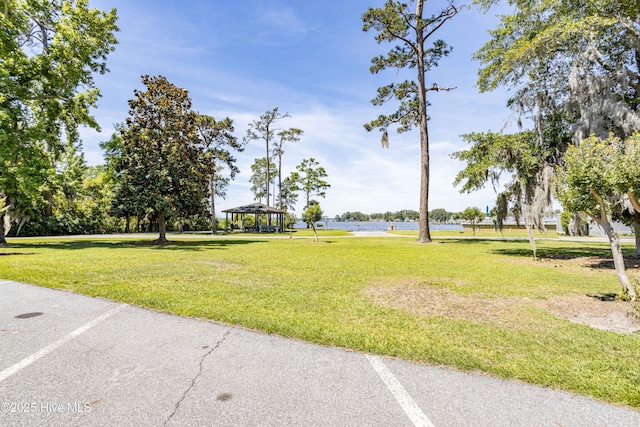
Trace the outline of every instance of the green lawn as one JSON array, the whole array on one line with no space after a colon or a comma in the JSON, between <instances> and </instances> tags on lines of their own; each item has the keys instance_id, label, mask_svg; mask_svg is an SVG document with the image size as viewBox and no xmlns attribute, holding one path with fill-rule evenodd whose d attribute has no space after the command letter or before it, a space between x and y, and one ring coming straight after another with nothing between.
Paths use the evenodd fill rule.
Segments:
<instances>
[{"instance_id":1,"label":"green lawn","mask_svg":"<svg viewBox=\"0 0 640 427\"><path fill-rule=\"evenodd\" d=\"M0 278L65 289L179 314L216 320L322 344L399 357L417 362L449 366L466 371L479 371L592 396L610 402L640 408L640 334L617 334L559 319L544 308L544 301L559 297L605 296L620 291L613 270L584 262L589 257L609 257L607 244L538 241L539 261L532 261L527 241L448 239L428 245L415 244L415 238L352 238L329 237L330 230L323 230L319 244L307 239L266 239L249 237L191 238L163 247L142 245L130 240L37 239L13 240L0 253Z\"/></svg>"},{"instance_id":2,"label":"green lawn","mask_svg":"<svg viewBox=\"0 0 640 427\"><path fill-rule=\"evenodd\" d=\"M464 228L464 230L430 230L431 236L436 238L445 236L452 237L473 237L508 238L528 238L528 232L524 229L515 229L507 227L502 232L496 231L490 228L477 229L475 235L471 228ZM558 234L554 230L546 233L542 233L537 231L533 234L537 238L557 238ZM418 230L397 230L390 233L407 236L418 236Z\"/></svg>"}]
</instances>

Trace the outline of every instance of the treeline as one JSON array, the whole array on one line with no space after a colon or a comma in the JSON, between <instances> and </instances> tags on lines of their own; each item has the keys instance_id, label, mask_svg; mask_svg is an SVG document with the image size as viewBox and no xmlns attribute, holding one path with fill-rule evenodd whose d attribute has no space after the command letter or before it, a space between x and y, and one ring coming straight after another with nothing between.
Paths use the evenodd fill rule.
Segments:
<instances>
[{"instance_id":1,"label":"treeline","mask_svg":"<svg viewBox=\"0 0 640 427\"><path fill-rule=\"evenodd\" d=\"M367 214L358 211L352 212L346 212L341 215L335 215L335 221L417 221L419 217L419 212L414 210L401 210L396 212L375 213ZM447 222L461 218L461 213L449 212L444 209L438 208L429 212L429 218L430 222L439 223Z\"/></svg>"},{"instance_id":2,"label":"treeline","mask_svg":"<svg viewBox=\"0 0 640 427\"><path fill-rule=\"evenodd\" d=\"M51 204L43 203L20 222L14 223L6 236L23 236L120 233L125 231L127 224L126 219L110 214L116 189L116 182L105 166L88 166L83 163L78 163L71 169L66 169L57 177L62 180L51 196ZM173 231L207 230L211 226L209 214L204 213L186 218L171 217L167 223L167 229ZM129 232L158 232L157 218L150 212L145 212L129 219ZM69 177L75 175L75 180Z\"/></svg>"},{"instance_id":3,"label":"treeline","mask_svg":"<svg viewBox=\"0 0 640 427\"><path fill-rule=\"evenodd\" d=\"M327 174L314 158L304 159L291 175L282 179L280 171L283 145L299 141L303 130L291 128L274 132L273 121L289 116L273 108L252 123L241 142L234 135L233 119L216 119L194 110L187 90L174 85L162 76L142 76L143 89L133 89L134 97L128 101L129 117L117 124L110 140L100 143L106 157L104 166L88 166L83 155L79 126L101 130L90 110L97 107L100 91L95 85L94 75L107 73L106 59L117 43L117 10L104 11L89 8L87 2L6 2L0 33L0 179L0 245L6 244L5 236L28 235L96 234L136 231L159 231L159 243L166 242L166 230L217 230L216 201L225 197L227 187L239 172L234 156L251 140L265 140L267 154L264 168L256 167L251 178L255 199L271 203L270 189L278 176L278 188L273 190L273 205L292 210L299 193L304 196L305 210L313 204L311 197L323 197L330 186L325 180Z\"/></svg>"}]
</instances>

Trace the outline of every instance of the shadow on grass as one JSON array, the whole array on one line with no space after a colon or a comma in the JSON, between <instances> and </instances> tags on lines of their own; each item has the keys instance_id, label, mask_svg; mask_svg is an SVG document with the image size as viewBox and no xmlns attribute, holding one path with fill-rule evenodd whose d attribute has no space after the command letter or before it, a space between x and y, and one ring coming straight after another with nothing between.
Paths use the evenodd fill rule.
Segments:
<instances>
[{"instance_id":1,"label":"shadow on grass","mask_svg":"<svg viewBox=\"0 0 640 427\"><path fill-rule=\"evenodd\" d=\"M614 269L614 265L610 248L606 246L598 247L586 247L537 247L537 255L539 259L566 260L585 258L584 266L595 269ZM496 249L490 252L500 255L523 257L527 257L531 258L534 255L529 245L521 247L511 247ZM640 269L640 259L633 257L634 251L632 248L623 249L625 260L625 265L627 269ZM507 244L517 242L504 242Z\"/></svg>"},{"instance_id":2,"label":"shadow on grass","mask_svg":"<svg viewBox=\"0 0 640 427\"><path fill-rule=\"evenodd\" d=\"M595 269L607 269L614 270L614 264L612 259L603 259L586 265L589 267ZM628 270L640 270L640 259L634 258L625 257L625 268Z\"/></svg>"},{"instance_id":3,"label":"shadow on grass","mask_svg":"<svg viewBox=\"0 0 640 427\"><path fill-rule=\"evenodd\" d=\"M0 253L0 256L6 256L23 255L33 255L36 253L30 252L3 252L5 253Z\"/></svg>"},{"instance_id":4,"label":"shadow on grass","mask_svg":"<svg viewBox=\"0 0 640 427\"><path fill-rule=\"evenodd\" d=\"M617 297L620 295L616 293L607 293L605 294L596 294L598 295L592 294L587 294L588 297L601 301L606 302L612 302L617 301Z\"/></svg>"},{"instance_id":5,"label":"shadow on grass","mask_svg":"<svg viewBox=\"0 0 640 427\"><path fill-rule=\"evenodd\" d=\"M600 258L604 258L611 257L611 250L606 247L541 247L537 245L537 254L538 258L555 259L564 259L589 258L593 257ZM524 257L533 257L533 252L527 241L526 246L522 245L523 242L504 242L507 243L519 243L521 247L511 247L492 250L492 253L502 255Z\"/></svg>"},{"instance_id":6,"label":"shadow on grass","mask_svg":"<svg viewBox=\"0 0 640 427\"><path fill-rule=\"evenodd\" d=\"M455 238L441 239L437 236L432 238L433 242L441 244L450 244L463 245L486 244L495 244L498 240L493 239L473 238L469 238L453 239ZM513 243L522 243L514 241ZM512 242L506 241L510 244Z\"/></svg>"},{"instance_id":7,"label":"shadow on grass","mask_svg":"<svg viewBox=\"0 0 640 427\"><path fill-rule=\"evenodd\" d=\"M192 241L171 240L166 244L158 244L151 240L119 240L107 241L73 240L65 241L12 243L5 247L15 249L46 249L79 250L96 248L111 249L133 249L138 248L142 249L163 250L172 251L179 250L196 251L208 249L223 249L230 246L263 243L265 241L246 239L235 239L229 240L218 239L214 240ZM10 252L12 253L0 253L0 255L20 255L28 253Z\"/></svg>"}]
</instances>

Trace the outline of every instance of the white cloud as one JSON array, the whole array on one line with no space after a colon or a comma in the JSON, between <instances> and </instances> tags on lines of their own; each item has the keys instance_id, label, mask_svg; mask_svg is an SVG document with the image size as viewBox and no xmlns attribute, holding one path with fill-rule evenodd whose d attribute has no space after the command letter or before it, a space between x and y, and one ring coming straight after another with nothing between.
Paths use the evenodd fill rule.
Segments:
<instances>
[{"instance_id":1,"label":"white cloud","mask_svg":"<svg viewBox=\"0 0 640 427\"><path fill-rule=\"evenodd\" d=\"M390 135L392 146L388 149L381 148L378 132L367 133L362 126L366 119L359 114L347 114L344 110L315 106L306 111L295 113L291 118L281 121L281 127L299 127L305 131L301 143L286 145L283 160L283 175L287 175L305 158L313 157L326 169L331 186L325 199L320 200L326 215L333 216L348 211L360 211L367 213L412 209L417 210L419 205L420 171L419 141L417 132ZM491 189L470 195L461 195L452 183L463 164L449 157L455 146L451 141L433 141L431 146L431 164L430 209L441 207L451 211L460 211L469 205L483 208L488 204L492 205L495 197ZM238 155L239 165L242 172L238 175L227 200L220 203L227 208L251 202L252 196L246 183L250 175L250 166L255 158L264 156L264 144L261 140L250 143L245 152ZM252 117L242 114L244 126L236 128L238 137L244 135L247 123L258 118L259 113ZM227 110L224 114L234 118L235 113ZM300 202L297 212L303 207Z\"/></svg>"},{"instance_id":2,"label":"white cloud","mask_svg":"<svg viewBox=\"0 0 640 427\"><path fill-rule=\"evenodd\" d=\"M284 31L290 34L295 34L306 33L308 29L292 8L288 7L276 9L266 10L263 9L260 14L260 21L280 31Z\"/></svg>"}]
</instances>

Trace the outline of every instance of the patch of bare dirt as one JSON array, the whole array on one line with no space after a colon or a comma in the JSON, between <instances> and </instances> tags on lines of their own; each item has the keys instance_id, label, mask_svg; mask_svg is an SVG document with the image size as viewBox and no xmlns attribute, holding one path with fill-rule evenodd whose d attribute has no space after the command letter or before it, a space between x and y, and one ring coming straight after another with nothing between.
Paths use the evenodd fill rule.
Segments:
<instances>
[{"instance_id":1,"label":"patch of bare dirt","mask_svg":"<svg viewBox=\"0 0 640 427\"><path fill-rule=\"evenodd\" d=\"M421 316L432 317L436 316L493 323L514 326L523 306L527 299L511 297L493 298L480 295L463 296L441 285L448 280L431 279L426 284L424 279L407 277L390 286L373 286L364 290L363 293L384 307L405 311Z\"/></svg>"},{"instance_id":2,"label":"patch of bare dirt","mask_svg":"<svg viewBox=\"0 0 640 427\"><path fill-rule=\"evenodd\" d=\"M544 301L537 301L535 305L548 311L561 318L577 323L589 325L594 328L616 332L625 333L632 333L640 331L640 320L634 312L634 304L629 302L617 301L612 298L606 298L591 296L582 295L578 296L555 297Z\"/></svg>"},{"instance_id":3,"label":"patch of bare dirt","mask_svg":"<svg viewBox=\"0 0 640 427\"><path fill-rule=\"evenodd\" d=\"M379 304L388 308L405 311L419 316L432 317L439 316L448 318L492 323L511 328L534 328L541 320L532 315L525 308L533 306L549 312L558 317L577 323L588 325L594 328L621 333L632 333L640 331L640 321L634 310L634 303L614 300L616 298L580 295L557 297L535 302L527 298L513 297L489 297L479 294L461 295L445 287L448 279L428 279L416 277L405 277L390 285L382 278L361 292Z\"/></svg>"}]
</instances>

